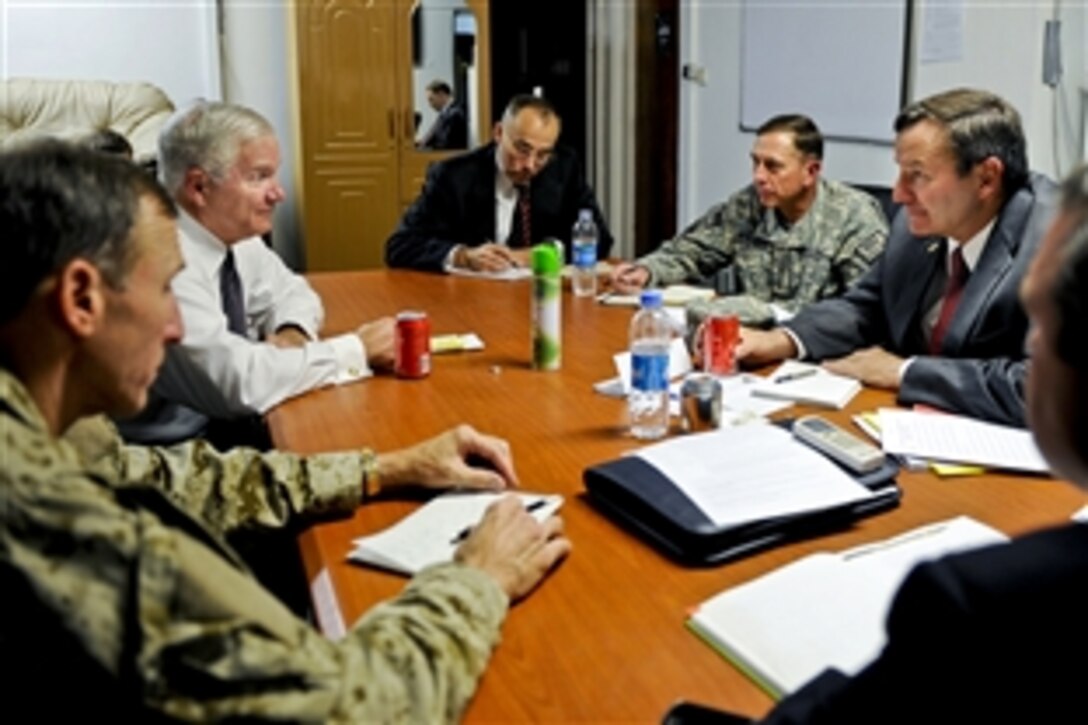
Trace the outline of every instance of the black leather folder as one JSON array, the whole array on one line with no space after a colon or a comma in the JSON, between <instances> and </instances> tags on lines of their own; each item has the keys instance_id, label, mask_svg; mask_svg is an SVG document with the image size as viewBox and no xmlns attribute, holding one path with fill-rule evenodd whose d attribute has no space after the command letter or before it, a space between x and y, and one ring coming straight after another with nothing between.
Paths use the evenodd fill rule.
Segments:
<instances>
[{"instance_id":1,"label":"black leather folder","mask_svg":"<svg viewBox=\"0 0 1088 725\"><path fill-rule=\"evenodd\" d=\"M584 483L594 505L680 562L695 565L720 564L786 541L824 533L847 526L857 519L897 507L902 494L895 479L900 467L889 456L881 469L862 475L852 475L877 495L863 501L825 509L762 519L738 525L717 526L668 478L650 464L634 455L589 467L583 474Z\"/></svg>"}]
</instances>

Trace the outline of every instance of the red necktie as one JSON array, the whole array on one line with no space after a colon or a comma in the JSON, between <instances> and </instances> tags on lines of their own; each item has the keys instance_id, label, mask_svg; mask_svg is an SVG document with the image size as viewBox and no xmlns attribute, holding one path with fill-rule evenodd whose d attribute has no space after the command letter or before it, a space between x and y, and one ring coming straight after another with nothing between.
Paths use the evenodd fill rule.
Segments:
<instances>
[{"instance_id":1,"label":"red necktie","mask_svg":"<svg viewBox=\"0 0 1088 725\"><path fill-rule=\"evenodd\" d=\"M963 257L961 247L957 247L950 256L951 267L945 289L939 316L931 334L929 349L932 355L939 354L943 341L959 303L964 288L969 277L969 272Z\"/></svg>"},{"instance_id":2,"label":"red necktie","mask_svg":"<svg viewBox=\"0 0 1088 725\"><path fill-rule=\"evenodd\" d=\"M513 224L508 241L509 247L530 247L532 242L530 219L530 194L528 185L517 185L518 197L516 203L517 224Z\"/></svg>"}]
</instances>

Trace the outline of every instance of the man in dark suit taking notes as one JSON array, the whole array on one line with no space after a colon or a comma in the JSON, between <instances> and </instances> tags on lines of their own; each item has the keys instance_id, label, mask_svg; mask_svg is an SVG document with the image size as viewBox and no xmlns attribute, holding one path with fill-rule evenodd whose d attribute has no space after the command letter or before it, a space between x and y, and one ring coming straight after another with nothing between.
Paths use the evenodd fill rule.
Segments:
<instances>
[{"instance_id":1,"label":"man in dark suit taking notes","mask_svg":"<svg viewBox=\"0 0 1088 725\"><path fill-rule=\"evenodd\" d=\"M598 258L607 258L613 240L590 187L585 183L579 163L573 151L557 145L562 123L552 104L543 98L525 95L513 97L494 129L494 141L470 152L433 165L421 194L408 210L386 244L385 257L389 267L405 267L434 271L449 271L454 267L486 271L496 271L528 264L528 247L549 237L567 241L580 209L591 209L599 231Z\"/></svg>"},{"instance_id":2,"label":"man in dark suit taking notes","mask_svg":"<svg viewBox=\"0 0 1088 725\"><path fill-rule=\"evenodd\" d=\"M792 357L824 361L827 368L871 385L897 390L901 404L921 403L1001 423L1023 425L1024 343L1028 322L1017 298L1017 288L1053 214L1056 196L1053 182L1028 172L1025 140L1018 113L1003 99L983 91L957 88L910 104L897 116L895 152L899 171L892 197L904 207L894 221L884 253L854 287L841 296L807 306L781 327L770 331L744 330L738 356L748 364L761 364Z\"/></svg>"}]
</instances>

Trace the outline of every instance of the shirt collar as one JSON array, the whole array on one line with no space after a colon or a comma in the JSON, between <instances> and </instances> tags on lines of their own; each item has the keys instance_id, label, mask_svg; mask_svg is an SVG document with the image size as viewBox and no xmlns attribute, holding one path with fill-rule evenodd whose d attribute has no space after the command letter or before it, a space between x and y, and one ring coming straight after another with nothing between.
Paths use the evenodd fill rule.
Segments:
<instances>
[{"instance_id":1,"label":"shirt collar","mask_svg":"<svg viewBox=\"0 0 1088 725\"><path fill-rule=\"evenodd\" d=\"M0 406L9 408L15 416L22 420L27 426L36 431L48 434L48 426L39 408L22 381L6 368L0 368Z\"/></svg>"},{"instance_id":2,"label":"shirt collar","mask_svg":"<svg viewBox=\"0 0 1088 725\"><path fill-rule=\"evenodd\" d=\"M962 248L962 254L968 270L973 272L984 249L996 221L996 216L969 240L963 243L948 237L947 253L950 257L957 247Z\"/></svg>"}]
</instances>

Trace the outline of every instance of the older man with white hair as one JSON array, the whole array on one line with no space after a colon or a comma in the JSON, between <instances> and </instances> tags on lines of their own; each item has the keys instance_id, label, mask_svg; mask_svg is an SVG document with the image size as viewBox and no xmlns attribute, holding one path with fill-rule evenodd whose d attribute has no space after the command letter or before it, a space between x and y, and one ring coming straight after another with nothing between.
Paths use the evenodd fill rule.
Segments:
<instances>
[{"instance_id":1,"label":"older man with white hair","mask_svg":"<svg viewBox=\"0 0 1088 725\"><path fill-rule=\"evenodd\" d=\"M354 332L327 339L318 338L324 314L320 299L303 278L290 270L261 237L271 231L274 208L285 196L277 178L281 152L272 125L257 112L238 105L202 101L178 113L166 126L160 138L160 170L164 184L179 206L179 235L185 267L172 283L181 311L186 335L171 352L154 389L156 398L138 420L121 425L126 437L143 442L168 443L200 433L224 447L237 442L254 443L254 436L238 431L264 431L261 423L239 426L239 420L264 413L286 399L322 386L356 380L371 374L371 367L388 367L392 361L393 321L387 317L361 326Z\"/></svg>"}]
</instances>

